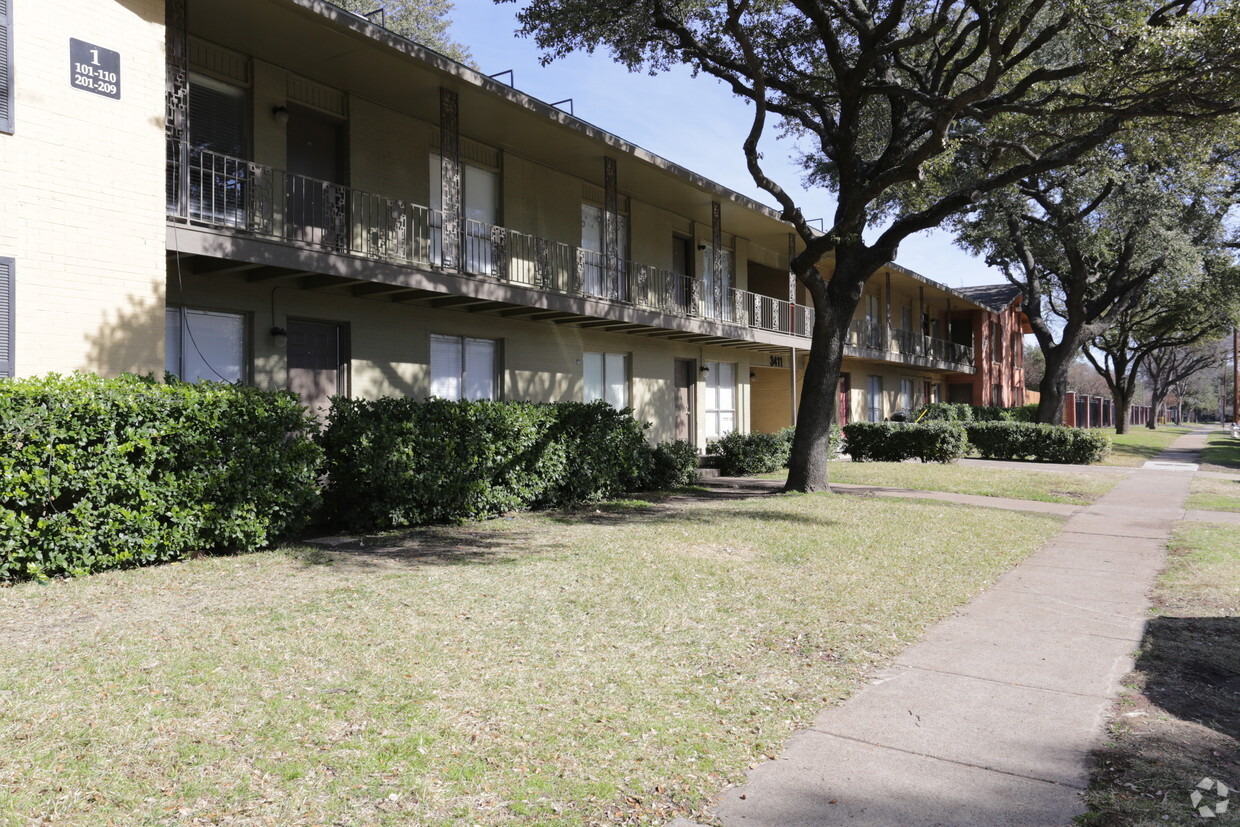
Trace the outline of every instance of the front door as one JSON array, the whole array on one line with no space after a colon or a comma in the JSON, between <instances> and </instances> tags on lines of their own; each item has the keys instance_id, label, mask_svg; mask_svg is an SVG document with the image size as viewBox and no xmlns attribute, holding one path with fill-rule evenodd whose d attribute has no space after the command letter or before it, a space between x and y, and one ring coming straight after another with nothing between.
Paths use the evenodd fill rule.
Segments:
<instances>
[{"instance_id":1,"label":"front door","mask_svg":"<svg viewBox=\"0 0 1240 827\"><path fill-rule=\"evenodd\" d=\"M694 442L694 411L693 404L696 381L696 361L676 359L674 364L675 404L675 439Z\"/></svg>"},{"instance_id":2,"label":"front door","mask_svg":"<svg viewBox=\"0 0 1240 827\"><path fill-rule=\"evenodd\" d=\"M347 380L346 331L338 324L317 322L289 321L287 328L288 386L312 412L321 417L330 406L330 396L348 393Z\"/></svg>"}]
</instances>

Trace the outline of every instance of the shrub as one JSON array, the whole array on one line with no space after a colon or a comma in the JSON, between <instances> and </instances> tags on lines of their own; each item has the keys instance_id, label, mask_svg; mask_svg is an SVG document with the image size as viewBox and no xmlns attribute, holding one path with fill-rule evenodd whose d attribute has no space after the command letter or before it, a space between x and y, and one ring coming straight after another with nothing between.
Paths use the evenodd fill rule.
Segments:
<instances>
[{"instance_id":1,"label":"shrub","mask_svg":"<svg viewBox=\"0 0 1240 827\"><path fill-rule=\"evenodd\" d=\"M641 487L654 490L671 488L693 484L698 481L699 454L695 445L687 440L676 440L668 442L660 443L650 448L650 468L647 476Z\"/></svg>"},{"instance_id":2,"label":"shrub","mask_svg":"<svg viewBox=\"0 0 1240 827\"><path fill-rule=\"evenodd\" d=\"M898 462L914 458L926 462L947 463L963 456L968 447L964 428L952 422L933 421L920 423L866 422L851 423L843 427L847 453L857 462L877 461Z\"/></svg>"},{"instance_id":3,"label":"shrub","mask_svg":"<svg viewBox=\"0 0 1240 827\"><path fill-rule=\"evenodd\" d=\"M781 433L774 434L762 433L742 433L733 431L707 446L707 455L718 456L720 473L726 476L742 476L772 472L787 466L790 450L790 440Z\"/></svg>"},{"instance_id":4,"label":"shrub","mask_svg":"<svg viewBox=\"0 0 1240 827\"><path fill-rule=\"evenodd\" d=\"M227 548L250 550L262 547L305 524L318 505L317 475L320 452L303 433L310 423L293 395L220 384L162 384L135 376L107 379L82 374L0 382L0 559L0 579L45 578L179 559L194 551Z\"/></svg>"},{"instance_id":5,"label":"shrub","mask_svg":"<svg viewBox=\"0 0 1240 827\"><path fill-rule=\"evenodd\" d=\"M387 398L370 401L335 397L327 428L317 437L326 454L328 484L325 493L328 515L350 529L378 529L406 525L464 521L529 507L563 507L601 499L641 488L651 477L654 455L644 438L645 425L635 421L628 410L617 411L605 403L549 403L425 400Z\"/></svg>"},{"instance_id":6,"label":"shrub","mask_svg":"<svg viewBox=\"0 0 1240 827\"><path fill-rule=\"evenodd\" d=\"M1109 453L1111 446L1110 438L1102 432L1059 426L1017 422L987 422L969 424L968 429L968 440L984 458L1009 460L1013 459L1068 464L1088 464L1099 461Z\"/></svg>"},{"instance_id":7,"label":"shrub","mask_svg":"<svg viewBox=\"0 0 1240 827\"><path fill-rule=\"evenodd\" d=\"M972 421L977 422L989 422L1006 421L1010 419L1007 409L994 406L972 406Z\"/></svg>"},{"instance_id":8,"label":"shrub","mask_svg":"<svg viewBox=\"0 0 1240 827\"><path fill-rule=\"evenodd\" d=\"M829 458L833 458L843 449L843 439L841 430L838 425L832 424L829 438L828 449L830 456ZM786 442L790 459L793 442L795 435L795 427L790 426L780 430L777 435Z\"/></svg>"},{"instance_id":9,"label":"shrub","mask_svg":"<svg viewBox=\"0 0 1240 827\"><path fill-rule=\"evenodd\" d=\"M952 421L965 423L970 422L1018 421L1030 422L1034 421L1037 408L1036 404L1007 408L992 406L979 406L961 403L931 403L920 407L911 419L922 422L937 420Z\"/></svg>"},{"instance_id":10,"label":"shrub","mask_svg":"<svg viewBox=\"0 0 1240 827\"><path fill-rule=\"evenodd\" d=\"M914 422L923 423L928 421L973 422L973 406L968 404L954 403L941 403L931 403L924 405L915 412L913 418Z\"/></svg>"},{"instance_id":11,"label":"shrub","mask_svg":"<svg viewBox=\"0 0 1240 827\"><path fill-rule=\"evenodd\" d=\"M1010 421L1027 422L1031 423L1036 422L1036 417L1038 405L1036 402L1008 409L1009 417Z\"/></svg>"}]
</instances>

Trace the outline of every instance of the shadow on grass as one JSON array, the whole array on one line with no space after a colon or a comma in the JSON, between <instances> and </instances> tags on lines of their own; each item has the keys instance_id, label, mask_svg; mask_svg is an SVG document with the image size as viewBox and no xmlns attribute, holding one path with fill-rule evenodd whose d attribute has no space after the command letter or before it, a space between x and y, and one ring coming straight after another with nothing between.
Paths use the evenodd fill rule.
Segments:
<instances>
[{"instance_id":1,"label":"shadow on grass","mask_svg":"<svg viewBox=\"0 0 1240 827\"><path fill-rule=\"evenodd\" d=\"M1211 437L1206 447L1202 450L1200 460L1203 465L1211 465L1230 470L1240 470L1240 440L1225 436Z\"/></svg>"},{"instance_id":2,"label":"shadow on grass","mask_svg":"<svg viewBox=\"0 0 1240 827\"><path fill-rule=\"evenodd\" d=\"M374 535L303 540L300 548L290 548L290 554L305 565L337 565L351 570L389 568L394 566L510 565L533 555L573 550L572 539L559 538L551 531L480 528L468 526L431 526ZM603 503L577 510L540 512L539 518L557 526L683 526L687 528L723 519L755 523L794 525L809 530L833 526L840 522L825 515L797 513L766 507L722 509L704 504L717 499L738 500L737 496L719 498L696 493L692 498L682 493L651 495L651 499L634 499ZM765 499L763 492L743 499Z\"/></svg>"},{"instance_id":3,"label":"shadow on grass","mask_svg":"<svg viewBox=\"0 0 1240 827\"><path fill-rule=\"evenodd\" d=\"M304 541L311 551L296 556L307 565L332 564L352 569L389 567L393 565L416 566L488 565L511 564L530 554L564 549L564 543L552 543L532 532L485 531L464 526L458 527L439 526L411 529L407 531L333 540Z\"/></svg>"},{"instance_id":4,"label":"shadow on grass","mask_svg":"<svg viewBox=\"0 0 1240 827\"><path fill-rule=\"evenodd\" d=\"M1148 622L1144 644L1135 666L1146 675L1145 695L1178 718L1205 726L1231 738L1240 739L1240 617L1203 617L1197 618L1159 617Z\"/></svg>"}]
</instances>

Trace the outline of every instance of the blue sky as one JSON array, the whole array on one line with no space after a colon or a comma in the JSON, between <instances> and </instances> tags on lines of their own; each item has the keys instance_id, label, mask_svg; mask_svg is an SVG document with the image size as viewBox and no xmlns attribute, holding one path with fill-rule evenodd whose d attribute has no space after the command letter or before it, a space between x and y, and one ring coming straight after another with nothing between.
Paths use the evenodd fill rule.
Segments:
<instances>
[{"instance_id":1,"label":"blue sky","mask_svg":"<svg viewBox=\"0 0 1240 827\"><path fill-rule=\"evenodd\" d=\"M694 79L686 69L652 76L627 72L605 53L572 55L545 68L539 65L539 50L530 39L516 37L518 2L496 5L490 0L456 0L452 37L470 48L478 67L487 75L513 69L517 89L549 103L572 97L576 116L758 201L771 204L770 196L756 188L746 169L741 147L750 123L749 109L723 86L705 75ZM900 246L899 263L951 287L1003 282L1002 275L954 246L948 233L933 232L911 237ZM795 166L779 159L779 148L767 139L764 143L768 173L797 196L807 217L829 217L834 204L830 192L804 189Z\"/></svg>"}]
</instances>

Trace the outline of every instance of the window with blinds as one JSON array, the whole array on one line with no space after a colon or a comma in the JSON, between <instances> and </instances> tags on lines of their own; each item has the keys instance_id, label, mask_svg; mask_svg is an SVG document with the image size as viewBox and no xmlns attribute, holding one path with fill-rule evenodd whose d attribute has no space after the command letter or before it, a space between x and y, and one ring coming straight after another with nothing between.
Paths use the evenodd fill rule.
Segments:
<instances>
[{"instance_id":1,"label":"window with blinds","mask_svg":"<svg viewBox=\"0 0 1240 827\"><path fill-rule=\"evenodd\" d=\"M15 261L11 258L0 258L0 377L14 377L14 369L15 326L14 322L15 310L14 302L15 284Z\"/></svg>"},{"instance_id":2,"label":"window with blinds","mask_svg":"<svg viewBox=\"0 0 1240 827\"><path fill-rule=\"evenodd\" d=\"M166 311L166 370L186 382L215 381L241 384L247 380L247 356L246 317L242 314L209 311L170 306Z\"/></svg>"},{"instance_id":3,"label":"window with blinds","mask_svg":"<svg viewBox=\"0 0 1240 827\"><path fill-rule=\"evenodd\" d=\"M497 400L497 360L498 344L497 340L433 334L430 340L430 366L431 380L430 395L451 401L468 400Z\"/></svg>"},{"instance_id":4,"label":"window with blinds","mask_svg":"<svg viewBox=\"0 0 1240 827\"><path fill-rule=\"evenodd\" d=\"M0 0L0 132L10 133L14 132L13 99L12 39L12 15L11 0Z\"/></svg>"},{"instance_id":5,"label":"window with blinds","mask_svg":"<svg viewBox=\"0 0 1240 827\"><path fill-rule=\"evenodd\" d=\"M618 409L629 407L628 378L628 354L585 352L583 356L583 398L585 402L601 400Z\"/></svg>"},{"instance_id":6,"label":"window with blinds","mask_svg":"<svg viewBox=\"0 0 1240 827\"><path fill-rule=\"evenodd\" d=\"M244 159L247 154L246 93L244 89L192 72L190 76L189 116L192 145L196 148Z\"/></svg>"}]
</instances>

